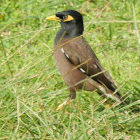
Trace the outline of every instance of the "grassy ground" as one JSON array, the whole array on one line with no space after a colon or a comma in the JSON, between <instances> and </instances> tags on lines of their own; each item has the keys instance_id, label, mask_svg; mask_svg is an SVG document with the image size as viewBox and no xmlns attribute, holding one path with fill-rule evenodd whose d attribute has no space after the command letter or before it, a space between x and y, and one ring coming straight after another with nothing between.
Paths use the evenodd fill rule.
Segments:
<instances>
[{"instance_id":1,"label":"grassy ground","mask_svg":"<svg viewBox=\"0 0 140 140\"><path fill-rule=\"evenodd\" d=\"M67 3L63 0L57 1L46 0L41 1L31 0L25 1L27 0L1 0L0 5L0 139L55 139L64 140L62 139L74 140L78 139L81 140L92 139L97 140L101 139L114 140L136 140L140 139L140 116L139 112L140 76L140 0L126 0L106 1L98 0L93 1L77 0L67 0ZM56 67L52 56L53 50L53 41L56 33L60 27L59 23L56 22L44 21L45 18L65 9L73 9L77 10L83 14L85 29L84 36L106 69L110 72L118 86L122 94L130 104L124 107L120 106L114 108L110 100L102 98L95 92L78 91L77 97L73 103L67 106L60 111L55 111L56 107L61 103L67 99L69 93L65 84ZM106 103L110 103L110 108L106 108ZM136 111L132 113L132 107Z\"/></svg>"}]
</instances>

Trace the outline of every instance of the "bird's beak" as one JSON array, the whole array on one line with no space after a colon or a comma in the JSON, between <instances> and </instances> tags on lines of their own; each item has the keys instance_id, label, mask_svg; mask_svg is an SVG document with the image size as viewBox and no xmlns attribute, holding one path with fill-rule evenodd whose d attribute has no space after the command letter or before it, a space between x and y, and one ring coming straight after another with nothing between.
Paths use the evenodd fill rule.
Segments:
<instances>
[{"instance_id":1,"label":"bird's beak","mask_svg":"<svg viewBox=\"0 0 140 140\"><path fill-rule=\"evenodd\" d=\"M55 15L53 15L51 16L46 18L46 20L49 20L60 21L61 19Z\"/></svg>"}]
</instances>

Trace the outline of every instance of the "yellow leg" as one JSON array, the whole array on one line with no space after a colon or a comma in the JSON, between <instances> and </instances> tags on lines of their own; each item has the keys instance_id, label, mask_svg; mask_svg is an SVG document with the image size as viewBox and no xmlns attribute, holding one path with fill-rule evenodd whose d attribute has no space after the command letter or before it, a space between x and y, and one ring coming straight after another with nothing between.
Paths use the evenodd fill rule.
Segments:
<instances>
[{"instance_id":1,"label":"yellow leg","mask_svg":"<svg viewBox=\"0 0 140 140\"><path fill-rule=\"evenodd\" d=\"M57 112L59 110L68 104L70 104L73 100L74 99L70 99L66 101L59 105L56 109Z\"/></svg>"}]
</instances>

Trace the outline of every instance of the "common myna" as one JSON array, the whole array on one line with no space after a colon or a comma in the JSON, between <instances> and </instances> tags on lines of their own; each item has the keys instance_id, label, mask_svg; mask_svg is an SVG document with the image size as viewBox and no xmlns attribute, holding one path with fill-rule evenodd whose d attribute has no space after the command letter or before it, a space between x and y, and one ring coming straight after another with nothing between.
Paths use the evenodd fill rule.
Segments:
<instances>
[{"instance_id":1,"label":"common myna","mask_svg":"<svg viewBox=\"0 0 140 140\"><path fill-rule=\"evenodd\" d=\"M61 25L61 29L58 32L55 38L54 43L54 55L56 63L56 65L68 87L70 92L69 95L69 100L65 102L58 106L57 110L61 108L73 100L76 96L76 90L81 89L92 91L97 90L98 93L104 95L117 101L117 102L121 102L121 98L120 92L116 90L117 88L112 79L108 73L101 64L95 54L86 41L82 35L84 30L83 19L82 15L78 12L74 10L68 10L57 13L56 15L55 15L48 17L47 20L52 20L59 21Z\"/></svg>"}]
</instances>

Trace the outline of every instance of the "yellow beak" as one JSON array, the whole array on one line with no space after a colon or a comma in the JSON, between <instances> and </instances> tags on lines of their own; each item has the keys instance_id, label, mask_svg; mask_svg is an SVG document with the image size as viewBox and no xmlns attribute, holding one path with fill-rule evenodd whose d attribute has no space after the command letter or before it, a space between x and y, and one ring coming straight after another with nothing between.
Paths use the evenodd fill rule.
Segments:
<instances>
[{"instance_id":1,"label":"yellow beak","mask_svg":"<svg viewBox=\"0 0 140 140\"><path fill-rule=\"evenodd\" d=\"M53 15L51 16L46 18L46 20L49 20L60 21L61 19L55 15Z\"/></svg>"}]
</instances>

